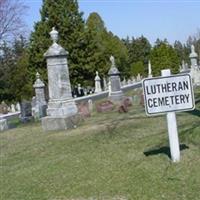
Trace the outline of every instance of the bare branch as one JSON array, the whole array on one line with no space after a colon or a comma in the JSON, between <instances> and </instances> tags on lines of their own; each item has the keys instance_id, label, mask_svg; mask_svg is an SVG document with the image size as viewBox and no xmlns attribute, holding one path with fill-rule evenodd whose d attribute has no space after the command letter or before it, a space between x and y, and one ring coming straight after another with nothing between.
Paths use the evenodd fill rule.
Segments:
<instances>
[{"instance_id":1,"label":"bare branch","mask_svg":"<svg viewBox=\"0 0 200 200\"><path fill-rule=\"evenodd\" d=\"M23 14L24 15L27 8L20 0L0 0L0 42L9 38L14 37L22 33L22 32L25 27L25 25L22 19Z\"/></svg>"}]
</instances>

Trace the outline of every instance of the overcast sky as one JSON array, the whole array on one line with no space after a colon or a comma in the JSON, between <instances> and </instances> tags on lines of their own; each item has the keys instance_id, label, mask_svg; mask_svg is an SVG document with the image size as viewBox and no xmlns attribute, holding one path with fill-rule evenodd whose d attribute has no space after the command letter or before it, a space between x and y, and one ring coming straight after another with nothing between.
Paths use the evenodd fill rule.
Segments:
<instances>
[{"instance_id":1,"label":"overcast sky","mask_svg":"<svg viewBox=\"0 0 200 200\"><path fill-rule=\"evenodd\" d=\"M84 14L85 20L91 12L98 12L102 18L105 23L107 30L114 32L113 33L121 38L125 38L127 36L132 37L138 37L142 35L148 38L151 43L153 44L157 38L163 39L167 38L170 43L172 43L176 40L180 40L182 42L186 42L189 35L194 35L200 27L200 0L183 1L179 0L133 0L79 0L79 8ZM30 30L33 30L33 23L41 19L40 18L39 10L42 4L42 0L23 0L24 4L26 4L29 8L26 17L26 22Z\"/></svg>"}]
</instances>

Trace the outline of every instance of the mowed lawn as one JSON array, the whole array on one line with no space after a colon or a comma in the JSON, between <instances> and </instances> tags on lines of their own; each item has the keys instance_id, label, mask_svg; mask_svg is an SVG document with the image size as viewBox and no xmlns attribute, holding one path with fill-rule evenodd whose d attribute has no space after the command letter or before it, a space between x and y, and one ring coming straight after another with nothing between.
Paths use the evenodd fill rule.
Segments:
<instances>
[{"instance_id":1,"label":"mowed lawn","mask_svg":"<svg viewBox=\"0 0 200 200\"><path fill-rule=\"evenodd\" d=\"M17 128L0 133L1 162L0 195L0 200L95 200L99 199L112 200L122 199L139 200L200 200L200 104L197 103L195 111L178 113L177 118L179 136L181 147L181 161L178 163L172 163L169 157L168 139L166 119L165 115L154 117L147 117L142 106L132 106L128 113L119 114L116 110L108 113L99 114L94 112L91 117L84 120L76 129L64 131L46 133L42 131L40 123L33 123L22 125Z\"/></svg>"}]
</instances>

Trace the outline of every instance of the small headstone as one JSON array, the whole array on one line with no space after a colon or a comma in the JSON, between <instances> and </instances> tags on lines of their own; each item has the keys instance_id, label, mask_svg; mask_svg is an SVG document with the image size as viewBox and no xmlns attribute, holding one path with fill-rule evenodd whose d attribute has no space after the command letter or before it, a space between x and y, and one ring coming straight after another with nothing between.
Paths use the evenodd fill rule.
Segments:
<instances>
[{"instance_id":1,"label":"small headstone","mask_svg":"<svg viewBox=\"0 0 200 200\"><path fill-rule=\"evenodd\" d=\"M89 99L88 102L88 107L90 112L94 111L93 110L93 104L92 99Z\"/></svg>"},{"instance_id":2,"label":"small headstone","mask_svg":"<svg viewBox=\"0 0 200 200\"><path fill-rule=\"evenodd\" d=\"M130 79L129 78L127 82L129 86L130 85L132 84L132 80Z\"/></svg>"},{"instance_id":3,"label":"small headstone","mask_svg":"<svg viewBox=\"0 0 200 200\"><path fill-rule=\"evenodd\" d=\"M133 75L132 77L132 83L135 83L136 81L135 77Z\"/></svg>"},{"instance_id":4,"label":"small headstone","mask_svg":"<svg viewBox=\"0 0 200 200\"><path fill-rule=\"evenodd\" d=\"M133 104L135 105L139 105L140 103L140 96L136 94L136 95L133 96Z\"/></svg>"},{"instance_id":5,"label":"small headstone","mask_svg":"<svg viewBox=\"0 0 200 200\"><path fill-rule=\"evenodd\" d=\"M11 111L12 113L16 112L15 105L13 104L11 104Z\"/></svg>"},{"instance_id":6,"label":"small headstone","mask_svg":"<svg viewBox=\"0 0 200 200\"><path fill-rule=\"evenodd\" d=\"M3 101L0 105L0 113L3 114L7 114L8 112L8 108L7 104Z\"/></svg>"},{"instance_id":7,"label":"small headstone","mask_svg":"<svg viewBox=\"0 0 200 200\"><path fill-rule=\"evenodd\" d=\"M78 84L78 88L77 89L78 95L77 96L79 97L84 96L84 92L81 86L81 84Z\"/></svg>"},{"instance_id":8,"label":"small headstone","mask_svg":"<svg viewBox=\"0 0 200 200\"><path fill-rule=\"evenodd\" d=\"M29 101L23 100L21 103L21 117L20 117L22 122L27 122L31 120L32 118L32 109L31 102Z\"/></svg>"},{"instance_id":9,"label":"small headstone","mask_svg":"<svg viewBox=\"0 0 200 200\"><path fill-rule=\"evenodd\" d=\"M133 106L132 105L132 97L124 97L122 101L123 104L127 107Z\"/></svg>"},{"instance_id":10,"label":"small headstone","mask_svg":"<svg viewBox=\"0 0 200 200\"><path fill-rule=\"evenodd\" d=\"M110 101L109 100L96 104L96 108L97 112L108 112L113 110L114 108L114 104Z\"/></svg>"},{"instance_id":11,"label":"small headstone","mask_svg":"<svg viewBox=\"0 0 200 200\"><path fill-rule=\"evenodd\" d=\"M126 80L125 77L121 83L122 86L125 86L126 84Z\"/></svg>"},{"instance_id":12,"label":"small headstone","mask_svg":"<svg viewBox=\"0 0 200 200\"><path fill-rule=\"evenodd\" d=\"M122 104L119 105L118 110L119 113L127 113L128 111L128 109L126 105L122 103Z\"/></svg>"},{"instance_id":13,"label":"small headstone","mask_svg":"<svg viewBox=\"0 0 200 200\"><path fill-rule=\"evenodd\" d=\"M140 105L144 106L144 97L143 93L141 93L140 98Z\"/></svg>"},{"instance_id":14,"label":"small headstone","mask_svg":"<svg viewBox=\"0 0 200 200\"><path fill-rule=\"evenodd\" d=\"M87 96L87 89L85 88L83 89L84 95L85 96Z\"/></svg>"},{"instance_id":15,"label":"small headstone","mask_svg":"<svg viewBox=\"0 0 200 200\"><path fill-rule=\"evenodd\" d=\"M87 102L83 102L79 104L78 107L78 112L80 115L81 116L84 118L86 117L90 117L91 115L89 110L89 106Z\"/></svg>"},{"instance_id":16,"label":"small headstone","mask_svg":"<svg viewBox=\"0 0 200 200\"><path fill-rule=\"evenodd\" d=\"M16 111L21 112L21 110L19 102L16 104Z\"/></svg>"},{"instance_id":17,"label":"small headstone","mask_svg":"<svg viewBox=\"0 0 200 200\"><path fill-rule=\"evenodd\" d=\"M8 119L0 119L0 131L3 131L8 129L7 120Z\"/></svg>"},{"instance_id":18,"label":"small headstone","mask_svg":"<svg viewBox=\"0 0 200 200\"><path fill-rule=\"evenodd\" d=\"M105 76L103 79L104 91L108 90L108 87L107 82Z\"/></svg>"},{"instance_id":19,"label":"small headstone","mask_svg":"<svg viewBox=\"0 0 200 200\"><path fill-rule=\"evenodd\" d=\"M136 79L137 79L137 82L141 81L141 76L139 72Z\"/></svg>"}]
</instances>

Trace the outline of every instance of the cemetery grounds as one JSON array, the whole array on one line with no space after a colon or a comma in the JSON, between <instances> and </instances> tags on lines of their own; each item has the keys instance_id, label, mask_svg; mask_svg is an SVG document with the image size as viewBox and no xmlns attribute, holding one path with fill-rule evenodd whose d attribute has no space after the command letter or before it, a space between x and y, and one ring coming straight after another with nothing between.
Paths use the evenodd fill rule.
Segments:
<instances>
[{"instance_id":1,"label":"cemetery grounds","mask_svg":"<svg viewBox=\"0 0 200 200\"><path fill-rule=\"evenodd\" d=\"M20 125L16 128L0 133L0 160L1 174L0 200L87 200L85 199L95 200L99 199L112 200L128 199L133 200L200 200L200 102L197 102L195 111L177 113L177 119L179 136L181 151L181 161L178 163L172 163L170 159L170 154L168 146L167 124L165 115L150 117L146 116L143 106L136 104L131 107L128 113L118 113L116 109L110 112L104 113L99 113L93 112L91 117L83 120L77 128L69 131L59 131L46 133L42 132L41 123L31 123ZM200 91L196 90L195 95L197 99L200 99ZM133 96L133 93L129 93L128 96Z\"/></svg>"}]
</instances>

